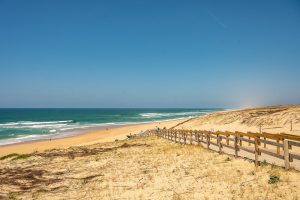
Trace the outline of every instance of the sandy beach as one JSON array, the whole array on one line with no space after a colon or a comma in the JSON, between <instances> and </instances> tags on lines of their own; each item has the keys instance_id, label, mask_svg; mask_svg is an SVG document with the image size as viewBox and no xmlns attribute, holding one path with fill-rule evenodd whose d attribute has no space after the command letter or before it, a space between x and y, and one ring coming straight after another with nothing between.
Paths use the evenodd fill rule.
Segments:
<instances>
[{"instance_id":1,"label":"sandy beach","mask_svg":"<svg viewBox=\"0 0 300 200\"><path fill-rule=\"evenodd\" d=\"M4 155L12 153L18 153L20 154L31 153L35 151L41 151L49 149L58 148L67 148L71 146L85 145L90 144L102 142L111 142L117 140L121 140L126 139L126 135L140 133L138 132L144 131L158 127L162 128L164 127L169 128L174 126L187 120L188 119L175 119L177 120L172 120L150 123L145 123L125 126L101 130L90 131L85 133L68 137L49 140L35 141L13 144L4 146L0 146L0 155Z\"/></svg>"},{"instance_id":2,"label":"sandy beach","mask_svg":"<svg viewBox=\"0 0 300 200\"><path fill-rule=\"evenodd\" d=\"M267 164L257 167L250 161L224 154L220 154L195 145L183 145L174 143L155 137L146 137L122 141L105 143L62 149L51 150L33 155L27 159L9 160L11 159L0 160L0 199L44 199L58 200L67 199L154 199L163 200L186 199L254 199L300 199L300 173L294 170L286 171L282 168ZM278 177L280 181L269 182L275 179L271 177Z\"/></svg>"},{"instance_id":3,"label":"sandy beach","mask_svg":"<svg viewBox=\"0 0 300 200\"><path fill-rule=\"evenodd\" d=\"M294 121L294 129L290 133L298 134L299 118L299 105L291 105L218 112L199 117L133 125L89 132L71 137L52 140L31 142L0 147L0 151L2 155L12 154L0 159L0 199L51 199L55 200L68 199L209 199L300 199L300 173L294 169L287 170L274 164L261 161L260 166L255 167L253 161L243 157L235 158L234 156L209 150L200 144L196 145L184 145L153 136L127 139L126 135L136 133L157 127L163 128L190 129L208 130L212 128L223 130L233 130L248 131L257 128L257 124L261 124L276 134L277 129L288 131L290 120Z\"/></svg>"},{"instance_id":4,"label":"sandy beach","mask_svg":"<svg viewBox=\"0 0 300 200\"><path fill-rule=\"evenodd\" d=\"M150 123L145 123L125 126L101 130L96 130L87 132L77 135L64 138L40 141L35 141L15 144L4 146L0 146L0 155L4 155L12 153L30 153L36 151L41 151L54 148L66 148L72 146L85 145L102 142L109 142L126 139L126 135L137 133L158 127L162 128L164 127L169 128L173 127L177 129L184 129L224 131L259 132L259 131L271 133L286 133L300 135L300 105L289 105L285 106L274 106L257 108L234 110L216 112L194 118L184 119L179 119ZM291 131L291 122L293 123Z\"/></svg>"}]
</instances>

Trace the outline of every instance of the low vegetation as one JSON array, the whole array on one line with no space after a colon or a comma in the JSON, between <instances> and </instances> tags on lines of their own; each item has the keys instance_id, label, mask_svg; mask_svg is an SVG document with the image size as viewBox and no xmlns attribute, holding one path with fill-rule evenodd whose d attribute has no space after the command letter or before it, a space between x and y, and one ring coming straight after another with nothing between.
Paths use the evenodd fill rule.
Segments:
<instances>
[{"instance_id":1,"label":"low vegetation","mask_svg":"<svg viewBox=\"0 0 300 200\"><path fill-rule=\"evenodd\" d=\"M13 153L11 154L10 154L0 157L0 160L2 160L14 157L18 156L20 154Z\"/></svg>"},{"instance_id":2,"label":"low vegetation","mask_svg":"<svg viewBox=\"0 0 300 200\"><path fill-rule=\"evenodd\" d=\"M269 181L268 182L269 184L273 184L279 182L280 179L279 176L274 175L270 175Z\"/></svg>"},{"instance_id":3,"label":"low vegetation","mask_svg":"<svg viewBox=\"0 0 300 200\"><path fill-rule=\"evenodd\" d=\"M11 158L13 160L24 159L28 158L32 156L32 154L21 154L14 153L10 154L0 157L0 160L3 160Z\"/></svg>"},{"instance_id":4,"label":"low vegetation","mask_svg":"<svg viewBox=\"0 0 300 200\"><path fill-rule=\"evenodd\" d=\"M300 173L292 170L286 171L279 167L274 168L270 164L257 167L247 160L213 152L196 145L181 145L154 137L146 137L89 146L74 147L66 149L57 149L25 155L8 155L0 161L0 199L134 199L253 199L300 199Z\"/></svg>"}]
</instances>

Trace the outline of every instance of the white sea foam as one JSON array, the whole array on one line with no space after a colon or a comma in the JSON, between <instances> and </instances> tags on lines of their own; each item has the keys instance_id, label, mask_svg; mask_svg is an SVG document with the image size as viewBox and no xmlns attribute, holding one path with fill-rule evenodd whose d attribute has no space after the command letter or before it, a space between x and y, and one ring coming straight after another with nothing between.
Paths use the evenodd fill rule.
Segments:
<instances>
[{"instance_id":1,"label":"white sea foam","mask_svg":"<svg viewBox=\"0 0 300 200\"><path fill-rule=\"evenodd\" d=\"M35 140L44 139L49 138L50 135L46 134L42 135L33 134L31 135L20 135L20 136L16 138L12 138L8 139L0 140L0 145L5 145L24 142Z\"/></svg>"},{"instance_id":2,"label":"white sea foam","mask_svg":"<svg viewBox=\"0 0 300 200\"><path fill-rule=\"evenodd\" d=\"M23 142L35 140L56 138L65 137L72 135L81 133L89 129L93 129L109 127L143 123L156 122L163 120L167 121L175 118L179 119L183 118L192 117L205 114L211 111L209 110L202 111L180 112L158 113L155 112L141 113L137 116L132 118L140 119L136 122L132 121L122 122L94 123L82 123L76 122L72 120L50 121L42 121L38 122L32 121L22 121L2 123L0 125L0 130L7 129L15 129L13 135L11 134L14 138L11 138L0 140L0 145L10 144ZM29 135L18 135L18 133L22 133L23 130L30 131L34 130L33 134ZM37 133L43 133L41 134L35 134Z\"/></svg>"},{"instance_id":3,"label":"white sea foam","mask_svg":"<svg viewBox=\"0 0 300 200\"><path fill-rule=\"evenodd\" d=\"M4 123L0 124L0 128L2 126L15 126L19 125L22 126L26 125L24 126L35 125L41 125L56 124L71 123L74 121L72 120L66 120L62 121L49 121L39 122L27 121L11 122Z\"/></svg>"},{"instance_id":4,"label":"white sea foam","mask_svg":"<svg viewBox=\"0 0 300 200\"><path fill-rule=\"evenodd\" d=\"M37 122L28 121L12 122L4 123L0 124L0 128L9 129L57 129L75 124L72 120L67 120L63 121L55 121Z\"/></svg>"},{"instance_id":5,"label":"white sea foam","mask_svg":"<svg viewBox=\"0 0 300 200\"><path fill-rule=\"evenodd\" d=\"M80 124L74 125L69 125L63 128L57 129L50 129L48 134L40 134L22 135L18 135L18 137L5 139L0 140L0 146L2 145L6 145L11 144L24 142L38 140L51 139L56 138L60 138L78 134L82 132L83 129L87 129L101 127L107 127L120 125L122 124L112 123L104 123L100 124L88 124L82 125L84 124L78 125Z\"/></svg>"},{"instance_id":6,"label":"white sea foam","mask_svg":"<svg viewBox=\"0 0 300 200\"><path fill-rule=\"evenodd\" d=\"M181 116L194 116L202 114L207 114L207 112L200 111L198 112L187 112L171 113L142 113L139 115L145 118L159 118L164 117Z\"/></svg>"}]
</instances>

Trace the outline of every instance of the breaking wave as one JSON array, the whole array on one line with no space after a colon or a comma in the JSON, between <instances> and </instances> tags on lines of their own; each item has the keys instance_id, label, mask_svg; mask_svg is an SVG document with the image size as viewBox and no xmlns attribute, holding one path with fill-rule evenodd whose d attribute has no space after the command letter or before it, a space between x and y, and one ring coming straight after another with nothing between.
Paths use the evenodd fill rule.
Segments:
<instances>
[{"instance_id":1,"label":"breaking wave","mask_svg":"<svg viewBox=\"0 0 300 200\"><path fill-rule=\"evenodd\" d=\"M183 117L187 116L185 117L190 117L195 116L207 114L209 112L198 111L200 112L188 112L172 113L141 113L140 116L146 118L155 118L172 117L179 116Z\"/></svg>"}]
</instances>

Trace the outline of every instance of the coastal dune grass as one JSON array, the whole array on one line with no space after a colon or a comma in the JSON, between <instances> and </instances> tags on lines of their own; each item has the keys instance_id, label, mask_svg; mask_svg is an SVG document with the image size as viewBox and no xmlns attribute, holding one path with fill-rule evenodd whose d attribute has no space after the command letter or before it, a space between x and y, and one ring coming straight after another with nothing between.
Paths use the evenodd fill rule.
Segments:
<instances>
[{"instance_id":1,"label":"coastal dune grass","mask_svg":"<svg viewBox=\"0 0 300 200\"><path fill-rule=\"evenodd\" d=\"M8 159L11 158L13 160L24 159L28 158L32 156L32 154L21 154L14 153L10 154L0 157L0 160Z\"/></svg>"},{"instance_id":2,"label":"coastal dune grass","mask_svg":"<svg viewBox=\"0 0 300 200\"><path fill-rule=\"evenodd\" d=\"M268 164L258 167L248 160L210 151L200 146L176 144L166 140L154 137L146 137L108 143L62 149L56 149L38 153L34 153L26 159L4 159L0 161L0 198L8 199L13 197L15 199L171 199L294 199L300 199L300 173L293 170L286 171L281 168Z\"/></svg>"}]
</instances>

